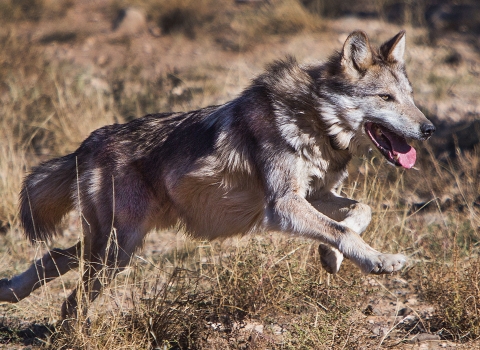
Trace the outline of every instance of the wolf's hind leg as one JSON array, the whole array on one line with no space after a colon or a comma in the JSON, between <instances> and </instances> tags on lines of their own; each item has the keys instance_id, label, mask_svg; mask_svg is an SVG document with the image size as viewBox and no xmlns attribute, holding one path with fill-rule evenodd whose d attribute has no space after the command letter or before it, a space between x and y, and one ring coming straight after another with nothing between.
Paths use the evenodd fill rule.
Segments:
<instances>
[{"instance_id":1,"label":"wolf's hind leg","mask_svg":"<svg viewBox=\"0 0 480 350\"><path fill-rule=\"evenodd\" d=\"M15 303L30 295L32 291L73 269L78 268L78 256L80 253L80 242L75 245L66 249L54 249L46 253L43 257L39 259L24 272L16 276L9 280L5 279L0 280L0 301Z\"/></svg>"},{"instance_id":2,"label":"wolf's hind leg","mask_svg":"<svg viewBox=\"0 0 480 350\"><path fill-rule=\"evenodd\" d=\"M366 229L371 220L371 208L367 205L348 198L340 197L330 194L321 200L314 201L311 203L314 208L325 215L347 227L361 235ZM323 268L329 273L334 274L338 272L343 261L343 254L338 249L334 248L329 245L321 243L319 246L320 260Z\"/></svg>"},{"instance_id":3,"label":"wolf's hind leg","mask_svg":"<svg viewBox=\"0 0 480 350\"><path fill-rule=\"evenodd\" d=\"M138 230L133 229L128 231L118 230L118 238L112 233L110 241L99 247L92 247L90 256L90 260L85 262L82 286L77 286L67 299L62 306L62 319L76 319L79 306L79 297L83 305L82 310L85 314L87 310L88 303L92 302L101 294L104 289L113 279L114 277L128 265L134 252L142 243L146 232L141 232Z\"/></svg>"}]
</instances>

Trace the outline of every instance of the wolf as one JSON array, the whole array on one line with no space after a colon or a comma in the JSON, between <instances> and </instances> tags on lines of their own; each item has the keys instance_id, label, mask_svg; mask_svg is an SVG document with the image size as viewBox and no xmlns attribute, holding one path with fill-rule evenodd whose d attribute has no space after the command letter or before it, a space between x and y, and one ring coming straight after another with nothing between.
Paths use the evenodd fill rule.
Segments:
<instances>
[{"instance_id":1,"label":"wolf","mask_svg":"<svg viewBox=\"0 0 480 350\"><path fill-rule=\"evenodd\" d=\"M52 249L20 275L0 280L0 301L16 303L44 284L84 263L83 281L62 305L62 318L76 318L79 298L94 300L105 285L102 273L110 280L129 263L133 253L140 248L146 234L153 229L181 228L190 236L210 239L254 232L277 231L318 240L322 266L330 273L337 273L345 256L366 273L387 274L400 270L407 260L403 254L384 254L370 247L361 237L372 217L369 206L339 195L338 188L347 175L347 165L353 156L362 156L372 148L378 150L390 164L411 169L416 162L416 151L406 140L427 140L436 129L414 104L412 88L406 73L404 60L405 32L401 32L378 47L373 47L364 31L355 31L348 36L342 49L332 55L325 63L301 65L291 57L273 63L235 99L227 103L185 113L151 114L124 124L109 125L94 131L72 154L48 161L34 168L24 181L20 196L20 218L27 237L32 241L50 241L56 233L56 226L69 211L78 210L81 214L82 240L68 249Z\"/></svg>"}]
</instances>

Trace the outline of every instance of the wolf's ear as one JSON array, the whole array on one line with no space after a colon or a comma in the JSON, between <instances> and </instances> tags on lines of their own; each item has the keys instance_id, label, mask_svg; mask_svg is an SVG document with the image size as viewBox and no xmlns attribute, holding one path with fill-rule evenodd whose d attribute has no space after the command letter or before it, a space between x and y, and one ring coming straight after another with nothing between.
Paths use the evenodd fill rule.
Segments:
<instances>
[{"instance_id":1,"label":"wolf's ear","mask_svg":"<svg viewBox=\"0 0 480 350\"><path fill-rule=\"evenodd\" d=\"M363 72L371 66L373 62L373 56L367 35L362 31L355 31L349 35L344 44L342 55L342 64L348 74L354 77L359 77L362 72Z\"/></svg>"},{"instance_id":2,"label":"wolf's ear","mask_svg":"<svg viewBox=\"0 0 480 350\"><path fill-rule=\"evenodd\" d=\"M380 47L380 51L382 56L387 62L394 63L404 63L405 41L405 31L403 30L400 32L391 39L386 42Z\"/></svg>"}]
</instances>

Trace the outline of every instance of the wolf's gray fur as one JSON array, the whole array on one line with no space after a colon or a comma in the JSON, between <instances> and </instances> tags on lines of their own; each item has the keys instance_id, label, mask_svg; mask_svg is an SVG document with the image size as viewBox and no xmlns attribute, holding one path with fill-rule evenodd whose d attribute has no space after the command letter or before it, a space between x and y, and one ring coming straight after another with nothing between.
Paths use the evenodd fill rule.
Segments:
<instances>
[{"instance_id":1,"label":"wolf's gray fur","mask_svg":"<svg viewBox=\"0 0 480 350\"><path fill-rule=\"evenodd\" d=\"M73 208L81 210L85 244L51 251L20 275L0 281L0 301L17 302L43 284L77 266L81 253L86 262L84 279L89 298L93 300L102 291L98 275L103 264L109 264L111 277L128 264L134 251L140 247L145 236L150 230L180 226L190 235L209 239L266 230L275 230L319 240L322 265L331 273L336 273L344 256L350 259L365 273L390 273L401 268L407 259L401 254L383 254L370 247L359 236L370 223L371 211L368 206L338 195L335 191L347 175L346 168L352 156L366 152L373 144L394 164L408 168L415 162L415 152L404 139L426 140L435 128L414 105L411 86L406 75L403 59L405 36L402 31L378 49L371 48L367 36L362 32L354 32L347 39L342 50L331 57L324 65L301 66L292 57L274 63L237 98L229 103L186 113L152 114L125 124L105 126L93 132L74 153L45 163L37 167L26 177L20 197L21 220L27 236L32 241L51 239L60 220ZM63 306L63 317L76 315L78 292L74 291ZM115 231L114 247L109 249L109 236Z\"/></svg>"}]
</instances>

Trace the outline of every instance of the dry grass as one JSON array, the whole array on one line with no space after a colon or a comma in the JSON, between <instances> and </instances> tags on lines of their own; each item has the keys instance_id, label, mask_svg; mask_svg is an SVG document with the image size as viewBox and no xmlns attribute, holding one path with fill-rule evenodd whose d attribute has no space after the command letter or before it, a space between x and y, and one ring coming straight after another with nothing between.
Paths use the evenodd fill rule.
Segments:
<instances>
[{"instance_id":1,"label":"dry grass","mask_svg":"<svg viewBox=\"0 0 480 350\"><path fill-rule=\"evenodd\" d=\"M410 257L410 265L399 274L379 277L363 276L347 261L337 276L329 276L321 269L315 242L272 234L230 239L223 242L196 242L171 232L156 232L149 236L144 250L93 305L88 305L90 324L82 319L69 334L64 332L58 319L61 301L73 288L80 274L73 272L39 290L18 304L0 306L0 343L9 348L22 347L61 349L266 349L357 349L387 346L402 349L415 334L429 332L474 349L480 334L479 290L480 162L477 148L446 156L433 146L417 145L419 162L417 170L405 171L392 168L376 157L353 160L350 177L341 192L372 206L374 217L364 239L377 249L389 252L402 252ZM1 278L21 272L48 247L33 247L23 240L17 217L17 197L23 176L30 167L44 160L70 152L93 130L103 125L124 121L147 112L197 108L225 97L224 76L234 74L218 62L202 64L192 60L191 68L181 71L172 66L148 77L141 65L125 63L99 73L68 62L47 59L41 42L36 45L18 39L14 26L0 32L0 251ZM205 36L233 50L244 50L248 45L237 38L264 45L273 37L318 31L319 20L297 2L287 1L235 10L217 19L210 0L186 1L136 1L135 5L150 9L151 20L186 45ZM432 72L424 71L424 60L412 56L413 79L427 113L434 114L432 106L446 102L458 85L464 85L473 100L479 94L465 68L440 65ZM55 246L67 246L77 240L80 232L75 212L65 223L64 235ZM419 45L411 49L416 52L430 52L432 60L446 52L444 48L433 49ZM241 87L248 83L248 76L233 81ZM62 44L73 45L79 38L70 38ZM167 18L184 18L167 25ZM127 50L127 63L135 55Z\"/></svg>"}]
</instances>

